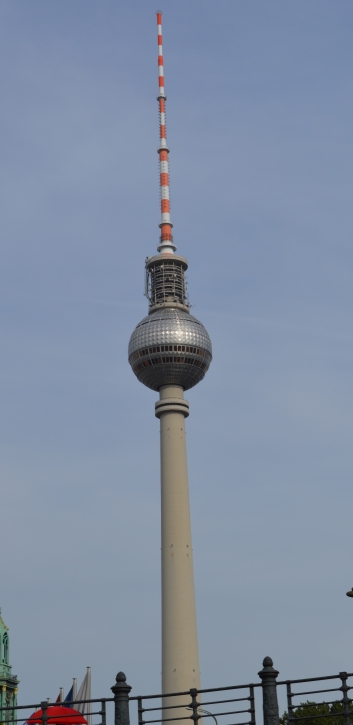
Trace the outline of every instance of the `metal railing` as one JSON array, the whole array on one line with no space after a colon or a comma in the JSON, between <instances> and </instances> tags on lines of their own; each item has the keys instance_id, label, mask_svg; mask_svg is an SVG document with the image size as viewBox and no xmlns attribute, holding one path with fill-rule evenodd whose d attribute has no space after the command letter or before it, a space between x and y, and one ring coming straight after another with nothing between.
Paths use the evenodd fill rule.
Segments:
<instances>
[{"instance_id":1,"label":"metal railing","mask_svg":"<svg viewBox=\"0 0 353 725\"><path fill-rule=\"evenodd\" d=\"M288 715L288 725L294 725L294 723L311 720L322 720L326 718L337 718L339 723L343 725L352 725L353 719L353 714L352 699L348 697L348 692L353 688L347 684L348 678L352 677L353 673L341 672L338 675L315 678L311 678L287 681L278 685L286 684L287 693ZM322 689L306 690L297 692L293 692L292 685L305 683L320 682L330 684L328 681L340 680L340 687L326 687ZM304 702L297 704L293 704L293 698L337 692L342 693L342 698L317 701L317 699Z\"/></svg>"},{"instance_id":2,"label":"metal railing","mask_svg":"<svg viewBox=\"0 0 353 725\"><path fill-rule=\"evenodd\" d=\"M348 694L353 687L348 681L353 677L353 673L341 672L336 675L292 680L277 681L278 671L274 668L271 658L266 657L263 662L263 669L259 672L260 682L224 687L201 689L192 689L182 692L140 696L130 696L131 687L127 683L123 672L118 673L115 684L111 689L114 697L57 703L42 702L34 704L0 707L0 725L14 725L18 723L27 723L34 711L41 709L43 714L35 721L41 725L65 725L65 720L72 723L65 714L51 718L50 709L54 704L75 708L79 705L88 704L91 710L90 721L93 725L110 725L113 719L113 711L107 716L107 703L111 703L114 710L114 725L130 725L130 707L134 714L135 725L157 725L161 723L186 723L192 721L194 725L198 725L199 720L208 721L207 725L225 725L256 725L255 698L256 688L262 688L257 692L262 695L263 725L339 725L353 725L353 703ZM278 701L278 691L286 693L287 709L280 719Z\"/></svg>"},{"instance_id":3,"label":"metal railing","mask_svg":"<svg viewBox=\"0 0 353 725\"><path fill-rule=\"evenodd\" d=\"M163 695L163 705L148 707L145 701L150 705L152 700L160 700L162 696L158 695L137 698L138 708L138 725L147 725L161 723L192 720L196 724L198 720L212 718L217 724L224 721L224 717L235 716L239 715L241 719L233 718L226 725L256 725L255 716L255 709L254 684L242 686L235 686L198 690L194 689L181 693L171 693ZM169 699L173 701L172 705L167 705ZM160 717L153 715L151 720L150 716L153 712ZM207 709L212 705L212 711ZM213 696L211 700L206 698ZM226 697L222 696L226 692ZM247 715L248 719L244 720ZM241 696L234 696L240 694Z\"/></svg>"},{"instance_id":4,"label":"metal railing","mask_svg":"<svg viewBox=\"0 0 353 725\"><path fill-rule=\"evenodd\" d=\"M0 706L0 725L14 725L17 723L30 723L30 718L36 711L42 710L42 716L34 721L43 725L52 725L54 721L51 717L49 708L54 707L61 707L75 708L79 705L87 704L90 709L89 715L90 719L94 716L100 715L99 720L95 720L91 725L107 725L106 710L106 702L114 702L114 698L109 698L56 702L52 703L47 700L41 702L28 705ZM58 725L72 722L72 715L64 714L55 715L55 722ZM99 709L94 708L100 705Z\"/></svg>"}]
</instances>

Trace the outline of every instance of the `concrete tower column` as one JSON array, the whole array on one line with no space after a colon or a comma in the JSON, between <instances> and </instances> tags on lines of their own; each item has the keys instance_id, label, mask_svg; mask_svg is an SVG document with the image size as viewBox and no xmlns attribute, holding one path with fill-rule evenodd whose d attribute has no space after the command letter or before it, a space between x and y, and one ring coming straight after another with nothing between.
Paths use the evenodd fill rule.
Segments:
<instances>
[{"instance_id":1,"label":"concrete tower column","mask_svg":"<svg viewBox=\"0 0 353 725\"><path fill-rule=\"evenodd\" d=\"M156 404L156 415L160 420L161 472L161 543L162 565L162 693L184 691L194 687L200 689L200 680L192 548L185 428L185 419L189 414L189 405L184 399L182 386L167 385L160 388L160 399ZM171 705L171 701L168 697L166 704Z\"/></svg>"},{"instance_id":2,"label":"concrete tower column","mask_svg":"<svg viewBox=\"0 0 353 725\"><path fill-rule=\"evenodd\" d=\"M135 328L129 340L129 362L135 375L141 383L160 394L160 399L156 404L156 415L160 420L161 452L162 566L162 693L169 693L200 689L200 680L192 552L185 432L185 422L189 409L182 393L198 384L205 376L212 360L212 344L206 329L190 312L185 274L189 264L184 257L177 255L172 233L173 225L170 215L169 158L166 130L166 102L162 34L162 13L157 11L159 108L160 128L160 144L157 150L159 157L161 215L158 254L146 258L145 294L148 299L148 314ZM163 707L179 705L181 700L173 702L174 698L165 698ZM189 711L178 714L191 717ZM171 710L176 717L179 711Z\"/></svg>"}]
</instances>

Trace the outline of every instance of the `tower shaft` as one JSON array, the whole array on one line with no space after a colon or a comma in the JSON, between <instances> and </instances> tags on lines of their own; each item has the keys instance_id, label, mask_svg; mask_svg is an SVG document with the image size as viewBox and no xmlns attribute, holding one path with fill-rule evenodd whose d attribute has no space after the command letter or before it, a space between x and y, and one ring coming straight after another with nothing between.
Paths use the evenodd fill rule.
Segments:
<instances>
[{"instance_id":1,"label":"tower shaft","mask_svg":"<svg viewBox=\"0 0 353 725\"><path fill-rule=\"evenodd\" d=\"M156 404L156 416L160 418L161 472L161 542L162 564L162 693L184 691L193 687L200 688L200 680L195 598L187 462L185 428L185 419L188 415L189 405L184 399L182 386L165 386L160 389L160 399ZM172 705L171 698L166 698L165 706Z\"/></svg>"}]
</instances>

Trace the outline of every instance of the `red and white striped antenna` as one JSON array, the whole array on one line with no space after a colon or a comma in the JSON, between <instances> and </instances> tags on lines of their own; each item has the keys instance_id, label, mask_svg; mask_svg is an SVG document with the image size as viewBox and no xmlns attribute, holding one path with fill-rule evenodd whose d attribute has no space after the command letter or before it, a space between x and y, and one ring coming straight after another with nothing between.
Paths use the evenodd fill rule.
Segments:
<instances>
[{"instance_id":1,"label":"red and white striped antenna","mask_svg":"<svg viewBox=\"0 0 353 725\"><path fill-rule=\"evenodd\" d=\"M159 92L157 99L159 104L160 124L160 144L158 150L159 157L160 175L161 209L161 221L159 225L161 230L160 243L157 250L161 253L174 253L176 249L173 240L172 229L173 225L170 218L170 199L169 176L169 165L168 158L169 150L166 139L166 103L167 97L165 93L164 80L164 68L162 38L162 12L157 10L158 54L158 68Z\"/></svg>"}]
</instances>

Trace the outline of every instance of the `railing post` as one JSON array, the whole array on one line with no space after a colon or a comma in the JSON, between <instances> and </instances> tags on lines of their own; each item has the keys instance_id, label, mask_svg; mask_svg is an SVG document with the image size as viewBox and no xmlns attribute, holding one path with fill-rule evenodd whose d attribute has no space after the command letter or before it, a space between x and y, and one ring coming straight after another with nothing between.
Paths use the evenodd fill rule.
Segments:
<instances>
[{"instance_id":1,"label":"railing post","mask_svg":"<svg viewBox=\"0 0 353 725\"><path fill-rule=\"evenodd\" d=\"M48 719L48 714L47 712L49 703L47 702L49 701L43 701L41 702L42 716L42 721L43 725L47 725Z\"/></svg>"},{"instance_id":2,"label":"railing post","mask_svg":"<svg viewBox=\"0 0 353 725\"><path fill-rule=\"evenodd\" d=\"M258 674L262 681L263 701L263 711L264 725L279 725L279 713L277 695L277 686L276 679L279 673L278 671L273 668L273 662L270 657L266 657L263 661L263 669Z\"/></svg>"},{"instance_id":3,"label":"railing post","mask_svg":"<svg viewBox=\"0 0 353 725\"><path fill-rule=\"evenodd\" d=\"M101 712L100 710L101 718L101 725L106 725L106 701L104 698L101 702Z\"/></svg>"},{"instance_id":4,"label":"railing post","mask_svg":"<svg viewBox=\"0 0 353 725\"><path fill-rule=\"evenodd\" d=\"M350 720L350 700L347 696L347 692L351 689L347 684L347 680L348 676L347 672L340 672L339 674L342 684L339 689L342 691L343 695L342 701L343 705L344 717L344 721L345 725L350 725L351 721Z\"/></svg>"},{"instance_id":5,"label":"railing post","mask_svg":"<svg viewBox=\"0 0 353 725\"><path fill-rule=\"evenodd\" d=\"M138 725L144 725L143 714L144 711L142 698L140 696L138 699Z\"/></svg>"},{"instance_id":6,"label":"railing post","mask_svg":"<svg viewBox=\"0 0 353 725\"><path fill-rule=\"evenodd\" d=\"M116 684L111 689L114 695L115 716L114 725L130 725L129 710L129 692L131 691L131 687L126 684L126 677L123 672L119 672L116 677Z\"/></svg>"},{"instance_id":7,"label":"railing post","mask_svg":"<svg viewBox=\"0 0 353 725\"><path fill-rule=\"evenodd\" d=\"M293 725L293 719L294 721L293 714L293 702L292 697L291 682L287 681L286 685L287 693L288 714L288 725Z\"/></svg>"},{"instance_id":8,"label":"railing post","mask_svg":"<svg viewBox=\"0 0 353 725\"><path fill-rule=\"evenodd\" d=\"M48 711L49 702L47 701L43 701L41 702L42 716L42 725L47 725L48 720L48 716L47 709Z\"/></svg>"},{"instance_id":9,"label":"railing post","mask_svg":"<svg viewBox=\"0 0 353 725\"><path fill-rule=\"evenodd\" d=\"M198 713L198 708L200 705L200 703L198 703L197 698L198 690L195 688L191 688L190 691L190 695L192 700L191 704L190 709L192 709L192 715L190 715L190 719L192 719L194 723L194 725L197 725L198 721L202 718L201 717Z\"/></svg>"},{"instance_id":10,"label":"railing post","mask_svg":"<svg viewBox=\"0 0 353 725\"><path fill-rule=\"evenodd\" d=\"M255 708L255 702L254 687L251 683L249 690L250 688L250 694L249 698L250 706L250 717L251 717L250 721L251 725L256 725Z\"/></svg>"}]
</instances>

